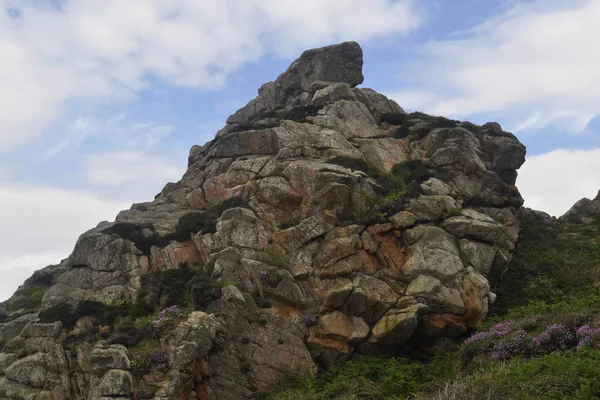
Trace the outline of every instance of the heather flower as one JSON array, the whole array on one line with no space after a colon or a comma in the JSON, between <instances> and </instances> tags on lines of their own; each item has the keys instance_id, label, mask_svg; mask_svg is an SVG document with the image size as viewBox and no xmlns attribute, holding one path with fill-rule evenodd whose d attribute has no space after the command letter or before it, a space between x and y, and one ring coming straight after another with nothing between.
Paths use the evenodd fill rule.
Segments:
<instances>
[{"instance_id":1,"label":"heather flower","mask_svg":"<svg viewBox=\"0 0 600 400\"><path fill-rule=\"evenodd\" d=\"M515 324L511 321L495 324L489 331L484 331L474 334L465 340L462 350L464 357L469 358L479 354L486 353L492 350L497 341L513 332L515 328Z\"/></svg>"},{"instance_id":2,"label":"heather flower","mask_svg":"<svg viewBox=\"0 0 600 400\"><path fill-rule=\"evenodd\" d=\"M274 266L270 266L266 269L265 269L258 271L258 275L260 279L264 281L271 286L276 286L279 282L281 278L280 277L278 272L278 268Z\"/></svg>"},{"instance_id":3,"label":"heather flower","mask_svg":"<svg viewBox=\"0 0 600 400\"><path fill-rule=\"evenodd\" d=\"M562 324L555 324L548 327L534 338L533 342L537 347L546 349L551 352L553 351L566 349L572 345L576 338L574 331Z\"/></svg>"},{"instance_id":4,"label":"heather flower","mask_svg":"<svg viewBox=\"0 0 600 400\"><path fill-rule=\"evenodd\" d=\"M169 358L167 352L161 348L155 348L150 354L150 358L160 372L164 373L168 370L169 366Z\"/></svg>"},{"instance_id":5,"label":"heather flower","mask_svg":"<svg viewBox=\"0 0 600 400\"><path fill-rule=\"evenodd\" d=\"M174 305L166 308L159 312L158 317L150 323L150 327L152 331L155 336L160 335L160 334L167 323L177 318L181 318L185 315L178 305Z\"/></svg>"},{"instance_id":6,"label":"heather flower","mask_svg":"<svg viewBox=\"0 0 600 400\"><path fill-rule=\"evenodd\" d=\"M594 340L600 337L600 328L593 328L588 325L583 325L577 329L576 334L578 341L577 348L581 348L585 346L590 346L593 344Z\"/></svg>"},{"instance_id":7,"label":"heather flower","mask_svg":"<svg viewBox=\"0 0 600 400\"><path fill-rule=\"evenodd\" d=\"M527 357L533 355L535 349L530 336L523 330L519 330L513 334L500 340L494 344L490 358L493 360L507 360L514 357L521 356Z\"/></svg>"},{"instance_id":8,"label":"heather flower","mask_svg":"<svg viewBox=\"0 0 600 400\"><path fill-rule=\"evenodd\" d=\"M317 317L311 314L307 314L302 317L303 322L305 326L309 327L313 326L317 324Z\"/></svg>"}]
</instances>

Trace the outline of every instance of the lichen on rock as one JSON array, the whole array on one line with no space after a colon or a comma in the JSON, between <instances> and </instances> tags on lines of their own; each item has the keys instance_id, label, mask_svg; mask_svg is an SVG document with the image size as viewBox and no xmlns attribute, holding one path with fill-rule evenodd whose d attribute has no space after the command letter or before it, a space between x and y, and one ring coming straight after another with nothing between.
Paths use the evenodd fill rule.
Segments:
<instances>
[{"instance_id":1,"label":"lichen on rock","mask_svg":"<svg viewBox=\"0 0 600 400\"><path fill-rule=\"evenodd\" d=\"M480 126L419 113L407 114L398 104L373 90L356 87L363 82L363 56L359 44L352 42L306 51L281 76L259 88L258 97L232 115L210 143L191 148L187 169L180 182L169 183L152 202L135 204L118 215L114 223L102 223L79 238L72 254L60 264L37 273L24 285L44 291L42 303L31 310L8 310L0 327L4 339L23 346L7 345L0 359L4 368L0 389L19 395L49 394L53 399L151 398L243 399L270 387L287 374L310 374L359 353L400 353L422 344L455 338L485 320L496 284L518 240L518 211L523 201L515 185L516 171L524 161L525 146L495 123ZM52 314L46 310L64 310L64 326L37 319ZM181 307L170 312L155 313L168 306Z\"/></svg>"}]
</instances>

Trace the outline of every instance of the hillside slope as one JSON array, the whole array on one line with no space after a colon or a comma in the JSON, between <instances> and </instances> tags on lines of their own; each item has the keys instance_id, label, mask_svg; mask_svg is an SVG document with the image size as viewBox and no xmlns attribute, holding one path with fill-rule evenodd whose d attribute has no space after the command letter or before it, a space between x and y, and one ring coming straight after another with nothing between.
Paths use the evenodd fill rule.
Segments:
<instances>
[{"instance_id":1,"label":"hillside slope","mask_svg":"<svg viewBox=\"0 0 600 400\"><path fill-rule=\"evenodd\" d=\"M119 214L114 223L102 223L80 237L72 254L60 264L36 272L6 304L0 331L5 344L1 359L0 391L29 398L244 399L270 387L287 374L312 374L359 354L398 354L442 348L482 323L496 297L493 291L518 240L519 222L516 214L523 201L515 185L517 170L524 161L525 147L495 122L480 126L419 113L406 114L398 104L372 90L355 87L363 82L361 47L350 42L304 52L281 76L260 87L257 98L231 116L212 142L191 148L187 171L178 183L169 183L152 202L137 204Z\"/></svg>"}]
</instances>

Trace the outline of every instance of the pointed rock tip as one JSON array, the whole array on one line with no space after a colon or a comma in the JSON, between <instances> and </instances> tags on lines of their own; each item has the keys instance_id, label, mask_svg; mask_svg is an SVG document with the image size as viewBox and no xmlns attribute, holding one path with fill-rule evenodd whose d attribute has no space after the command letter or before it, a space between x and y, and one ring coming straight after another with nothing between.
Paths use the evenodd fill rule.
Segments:
<instances>
[{"instance_id":1,"label":"pointed rock tip","mask_svg":"<svg viewBox=\"0 0 600 400\"><path fill-rule=\"evenodd\" d=\"M278 77L276 84L280 84L284 92L288 93L301 91L308 92L312 91L312 84L317 81L346 83L352 87L359 85L364 81L364 77L362 73L363 61L363 54L362 49L358 43L353 41L350 41L304 51L300 57L292 63L286 71Z\"/></svg>"}]
</instances>

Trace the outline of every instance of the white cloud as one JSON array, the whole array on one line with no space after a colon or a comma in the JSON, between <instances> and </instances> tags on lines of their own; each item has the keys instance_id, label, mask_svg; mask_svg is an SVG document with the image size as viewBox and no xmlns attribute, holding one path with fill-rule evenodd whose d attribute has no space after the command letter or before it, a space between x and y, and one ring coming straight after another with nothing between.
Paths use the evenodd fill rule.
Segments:
<instances>
[{"instance_id":1,"label":"white cloud","mask_svg":"<svg viewBox=\"0 0 600 400\"><path fill-rule=\"evenodd\" d=\"M413 0L328 0L306 0L301 3L283 0L223 0L219 1L171 0L74 0L55 2L16 0L0 0L0 86L0 151L6 152L34 139L73 102L87 100L96 102L131 98L137 92L149 87L157 80L167 84L199 88L219 88L231 72L267 53L289 56L304 48L342 39L365 40L392 34L406 34L420 24Z\"/></svg>"},{"instance_id":2,"label":"white cloud","mask_svg":"<svg viewBox=\"0 0 600 400\"><path fill-rule=\"evenodd\" d=\"M577 201L584 197L594 199L600 187L600 177L597 173L600 169L600 148L588 150L571 150L559 149L539 155L529 157L519 171L517 185L525 200L525 206L531 208L544 211L555 216L562 216Z\"/></svg>"},{"instance_id":3,"label":"white cloud","mask_svg":"<svg viewBox=\"0 0 600 400\"><path fill-rule=\"evenodd\" d=\"M600 113L600 75L597 70L600 63L600 47L590 45L600 34L600 3L596 0L537 0L516 3L506 12L469 31L460 33L455 39L429 42L423 46L422 59L402 74L411 78L407 89L393 94L394 98L407 108L422 109L439 114L461 117L481 113L504 111L519 114L521 121L514 121L514 126L541 128L545 126L567 121L566 130L583 130L592 117Z\"/></svg>"},{"instance_id":4,"label":"white cloud","mask_svg":"<svg viewBox=\"0 0 600 400\"><path fill-rule=\"evenodd\" d=\"M120 152L114 152L98 153L87 155L84 162L85 170L84 175L88 183L109 189L112 197L135 199L135 201L146 201L151 200L154 194L162 189L165 183L179 180L185 171L185 165L178 166L174 164L163 154L139 151L124 151ZM186 160L180 160L183 164Z\"/></svg>"},{"instance_id":5,"label":"white cloud","mask_svg":"<svg viewBox=\"0 0 600 400\"><path fill-rule=\"evenodd\" d=\"M7 298L35 270L50 264L58 262L69 255L79 235L85 231L95 226L102 220L113 220L119 211L130 206L125 202L105 200L87 192L71 191L49 187L28 186L9 183L0 183L0 222L0 269L3 279L0 289L0 299Z\"/></svg>"}]
</instances>

